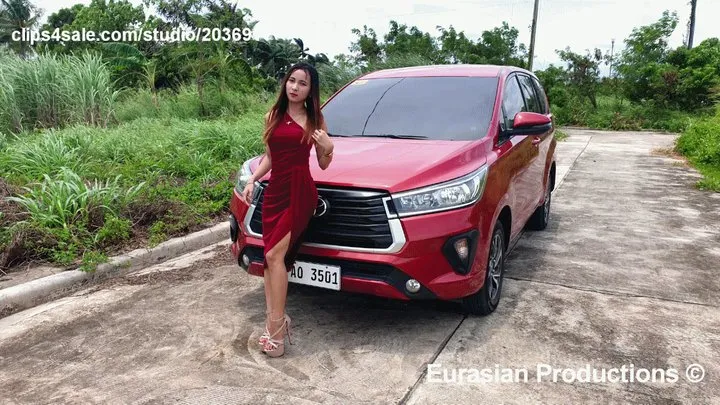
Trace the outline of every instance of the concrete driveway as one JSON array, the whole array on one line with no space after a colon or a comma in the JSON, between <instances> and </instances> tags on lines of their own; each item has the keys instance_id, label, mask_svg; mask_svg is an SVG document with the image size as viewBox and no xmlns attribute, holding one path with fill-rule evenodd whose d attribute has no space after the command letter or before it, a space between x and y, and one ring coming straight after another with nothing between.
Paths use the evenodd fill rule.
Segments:
<instances>
[{"instance_id":1,"label":"concrete driveway","mask_svg":"<svg viewBox=\"0 0 720 405\"><path fill-rule=\"evenodd\" d=\"M647 133L611 133L571 130L569 139L559 145L559 175L565 176L554 195L550 227L546 231L526 233L510 255L500 308L490 317L463 317L451 303L404 303L291 285L288 311L294 322L294 344L283 359L267 359L256 343L265 316L261 279L243 274L233 262L224 243L138 275L109 280L65 298L0 319L0 397L3 403L298 403L581 403L585 402L720 403L720 195L693 189L698 174L655 150L672 146L673 136Z\"/></svg>"}]
</instances>

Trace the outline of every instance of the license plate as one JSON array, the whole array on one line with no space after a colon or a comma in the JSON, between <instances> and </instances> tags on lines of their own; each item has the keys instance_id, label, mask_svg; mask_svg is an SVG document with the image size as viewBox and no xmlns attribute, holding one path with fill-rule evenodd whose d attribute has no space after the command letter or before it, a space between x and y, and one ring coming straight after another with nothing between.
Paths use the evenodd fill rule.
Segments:
<instances>
[{"instance_id":1,"label":"license plate","mask_svg":"<svg viewBox=\"0 0 720 405\"><path fill-rule=\"evenodd\" d=\"M288 281L290 282L340 291L341 277L340 267L321 264L296 261L288 275Z\"/></svg>"}]
</instances>

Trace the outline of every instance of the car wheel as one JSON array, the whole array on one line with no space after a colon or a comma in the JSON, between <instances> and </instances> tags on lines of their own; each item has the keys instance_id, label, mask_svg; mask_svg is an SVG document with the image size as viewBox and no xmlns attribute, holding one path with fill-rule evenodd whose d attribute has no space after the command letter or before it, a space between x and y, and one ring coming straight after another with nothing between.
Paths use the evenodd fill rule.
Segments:
<instances>
[{"instance_id":1,"label":"car wheel","mask_svg":"<svg viewBox=\"0 0 720 405\"><path fill-rule=\"evenodd\" d=\"M549 218L551 205L551 199L550 182L548 182L546 188L543 205L537 208L531 217L528 222L528 228L532 230L544 230L547 226L549 222Z\"/></svg>"},{"instance_id":2,"label":"car wheel","mask_svg":"<svg viewBox=\"0 0 720 405\"><path fill-rule=\"evenodd\" d=\"M497 309L500 299L504 274L505 253L506 253L504 230L501 222L497 222L490 241L490 245L487 268L484 285L477 293L463 299L463 305L466 311L472 314L479 315L488 315Z\"/></svg>"}]
</instances>

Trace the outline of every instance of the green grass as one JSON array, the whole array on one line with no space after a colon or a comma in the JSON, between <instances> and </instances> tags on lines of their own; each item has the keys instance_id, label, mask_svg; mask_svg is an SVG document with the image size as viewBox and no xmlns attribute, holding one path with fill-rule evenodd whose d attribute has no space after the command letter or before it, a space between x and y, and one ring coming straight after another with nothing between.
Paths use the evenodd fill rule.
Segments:
<instances>
[{"instance_id":1,"label":"green grass","mask_svg":"<svg viewBox=\"0 0 720 405\"><path fill-rule=\"evenodd\" d=\"M587 100L571 100L558 105L552 105L552 110L558 124L562 126L579 126L597 129L635 131L644 130L654 130L681 133L689 127L695 118L703 116L702 114L694 115L684 112L658 108L648 104L633 104L628 101L609 96L597 96L598 107L595 111Z\"/></svg>"},{"instance_id":2,"label":"green grass","mask_svg":"<svg viewBox=\"0 0 720 405\"><path fill-rule=\"evenodd\" d=\"M569 135L563 131L558 129L556 129L554 133L554 138L559 142L561 142L565 140L569 137Z\"/></svg>"},{"instance_id":3,"label":"green grass","mask_svg":"<svg viewBox=\"0 0 720 405\"><path fill-rule=\"evenodd\" d=\"M115 107L115 115L118 122L126 122L141 118L152 118L207 119L222 118L233 119L244 114L265 113L275 100L275 95L264 92L253 92L238 90L226 90L221 92L215 85L209 84L204 87L202 100L198 97L197 86L187 85L183 86L177 91L165 89L154 94L148 90L140 89L131 89L124 92L120 95Z\"/></svg>"},{"instance_id":4,"label":"green grass","mask_svg":"<svg viewBox=\"0 0 720 405\"><path fill-rule=\"evenodd\" d=\"M64 129L25 134L6 142L0 152L0 176L19 191L4 203L13 203L16 210L26 213L23 222L0 218L0 252L11 243L20 244L28 257L62 264L98 263L124 243L134 238L143 238L153 245L172 237L199 229L226 212L238 168L248 158L262 151L261 135L264 111L257 108L233 120L204 120L169 118L141 118L110 128L103 128L75 125Z\"/></svg>"},{"instance_id":5,"label":"green grass","mask_svg":"<svg viewBox=\"0 0 720 405\"><path fill-rule=\"evenodd\" d=\"M720 110L715 117L699 120L691 125L678 139L675 147L676 151L684 155L698 170L703 175L703 179L698 183L698 187L702 189L711 190L720 192Z\"/></svg>"}]
</instances>

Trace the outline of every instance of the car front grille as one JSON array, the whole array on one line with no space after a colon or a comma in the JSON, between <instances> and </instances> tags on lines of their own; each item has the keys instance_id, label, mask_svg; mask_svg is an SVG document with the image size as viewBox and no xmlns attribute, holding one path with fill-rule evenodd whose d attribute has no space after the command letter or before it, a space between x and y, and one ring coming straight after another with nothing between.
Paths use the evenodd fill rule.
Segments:
<instances>
[{"instance_id":1,"label":"car front grille","mask_svg":"<svg viewBox=\"0 0 720 405\"><path fill-rule=\"evenodd\" d=\"M325 245L369 249L386 249L393 245L393 237L383 199L390 196L387 192L318 187L318 195L330 202L327 214L318 218L312 217L305 238L305 242ZM250 229L257 234L262 234L262 206L264 193L261 192L250 222Z\"/></svg>"}]
</instances>

